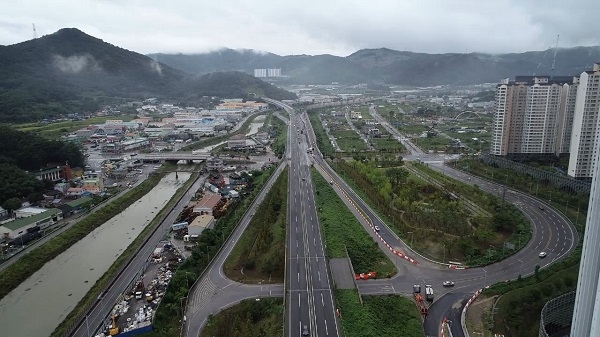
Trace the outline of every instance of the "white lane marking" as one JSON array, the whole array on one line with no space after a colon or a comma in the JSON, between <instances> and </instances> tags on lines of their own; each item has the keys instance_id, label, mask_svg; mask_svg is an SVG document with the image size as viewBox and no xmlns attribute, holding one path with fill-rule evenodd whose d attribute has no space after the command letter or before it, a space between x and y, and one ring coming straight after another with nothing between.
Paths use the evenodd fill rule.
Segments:
<instances>
[{"instance_id":1,"label":"white lane marking","mask_svg":"<svg viewBox=\"0 0 600 337\"><path fill-rule=\"evenodd\" d=\"M320 271L318 271L318 280L321 281L321 278ZM321 295L322 297L322 294Z\"/></svg>"},{"instance_id":2,"label":"white lane marking","mask_svg":"<svg viewBox=\"0 0 600 337\"><path fill-rule=\"evenodd\" d=\"M326 319L324 319L325 327L326 335L328 335L328 328Z\"/></svg>"},{"instance_id":3,"label":"white lane marking","mask_svg":"<svg viewBox=\"0 0 600 337\"><path fill-rule=\"evenodd\" d=\"M321 296L322 306L324 306L324 300L323 293L321 293Z\"/></svg>"},{"instance_id":4,"label":"white lane marking","mask_svg":"<svg viewBox=\"0 0 600 337\"><path fill-rule=\"evenodd\" d=\"M300 303L301 295L299 292L298 296L299 300L298 301L298 305L300 308Z\"/></svg>"},{"instance_id":5,"label":"white lane marking","mask_svg":"<svg viewBox=\"0 0 600 337\"><path fill-rule=\"evenodd\" d=\"M298 282L299 284L299 279L300 275L298 271L297 276Z\"/></svg>"}]
</instances>

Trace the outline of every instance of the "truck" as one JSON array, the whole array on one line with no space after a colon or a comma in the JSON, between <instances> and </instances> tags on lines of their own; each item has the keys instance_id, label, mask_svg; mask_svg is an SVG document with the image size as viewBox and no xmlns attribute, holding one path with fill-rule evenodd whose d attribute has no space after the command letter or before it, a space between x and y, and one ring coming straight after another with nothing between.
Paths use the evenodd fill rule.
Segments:
<instances>
[{"instance_id":1,"label":"truck","mask_svg":"<svg viewBox=\"0 0 600 337\"><path fill-rule=\"evenodd\" d=\"M426 285L426 300L432 302L434 298L434 293L433 289L431 285Z\"/></svg>"}]
</instances>

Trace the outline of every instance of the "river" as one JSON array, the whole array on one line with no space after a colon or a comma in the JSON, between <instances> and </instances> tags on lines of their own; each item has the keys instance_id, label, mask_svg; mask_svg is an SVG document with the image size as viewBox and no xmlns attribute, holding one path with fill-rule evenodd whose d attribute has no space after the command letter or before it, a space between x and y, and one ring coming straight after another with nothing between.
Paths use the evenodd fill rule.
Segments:
<instances>
[{"instance_id":1,"label":"river","mask_svg":"<svg viewBox=\"0 0 600 337\"><path fill-rule=\"evenodd\" d=\"M190 178L191 173L179 172L177 181L174 173L169 174L159 182L157 186L139 200L92 232L70 248L48 263L0 301L0 327L3 336L48 337L117 258L166 204L179 187Z\"/></svg>"}]
</instances>

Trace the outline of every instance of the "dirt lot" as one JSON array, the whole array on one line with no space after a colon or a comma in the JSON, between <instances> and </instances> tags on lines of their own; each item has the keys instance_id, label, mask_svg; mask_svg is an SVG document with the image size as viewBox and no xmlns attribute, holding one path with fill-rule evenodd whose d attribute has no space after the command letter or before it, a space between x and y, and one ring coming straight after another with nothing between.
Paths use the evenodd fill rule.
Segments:
<instances>
[{"instance_id":1,"label":"dirt lot","mask_svg":"<svg viewBox=\"0 0 600 337\"><path fill-rule=\"evenodd\" d=\"M486 322L486 318L490 316L491 309L494 303L498 296L489 297L485 295L480 295L469 307L467 311L466 318L466 324L468 331L472 337L480 337L478 336L487 337L492 337L493 335L487 328Z\"/></svg>"}]
</instances>

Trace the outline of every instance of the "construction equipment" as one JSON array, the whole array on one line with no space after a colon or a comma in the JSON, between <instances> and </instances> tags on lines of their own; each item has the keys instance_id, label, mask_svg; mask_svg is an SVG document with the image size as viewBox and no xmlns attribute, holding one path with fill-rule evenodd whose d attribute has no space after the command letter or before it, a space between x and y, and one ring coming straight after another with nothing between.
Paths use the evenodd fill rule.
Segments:
<instances>
[{"instance_id":1,"label":"construction equipment","mask_svg":"<svg viewBox=\"0 0 600 337\"><path fill-rule=\"evenodd\" d=\"M420 312L423 317L427 316L427 311L428 311L426 302L424 300L422 294L418 293L414 293L414 296L416 304Z\"/></svg>"},{"instance_id":2,"label":"construction equipment","mask_svg":"<svg viewBox=\"0 0 600 337\"><path fill-rule=\"evenodd\" d=\"M109 335L111 336L115 336L119 334L119 328L116 324L115 317L114 313L111 317L111 324L109 328Z\"/></svg>"}]
</instances>

